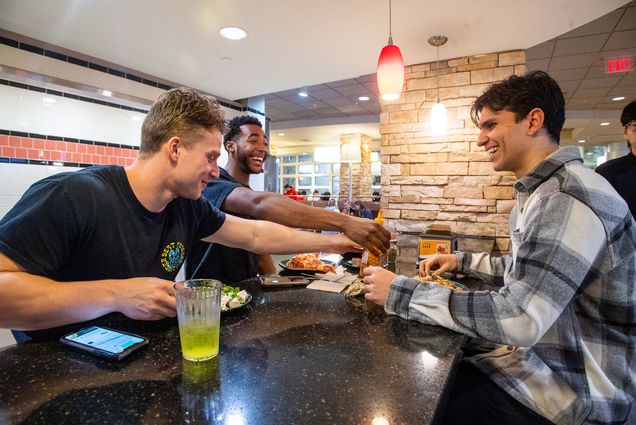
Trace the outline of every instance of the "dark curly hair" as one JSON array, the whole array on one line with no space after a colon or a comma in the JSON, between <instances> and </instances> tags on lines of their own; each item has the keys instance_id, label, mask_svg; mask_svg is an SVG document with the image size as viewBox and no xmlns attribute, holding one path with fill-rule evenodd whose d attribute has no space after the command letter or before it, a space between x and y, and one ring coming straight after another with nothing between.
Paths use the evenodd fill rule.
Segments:
<instances>
[{"instance_id":1,"label":"dark curly hair","mask_svg":"<svg viewBox=\"0 0 636 425\"><path fill-rule=\"evenodd\" d=\"M631 101L623 110L620 119L622 126L625 126L632 121L636 120L636 101Z\"/></svg>"},{"instance_id":2,"label":"dark curly hair","mask_svg":"<svg viewBox=\"0 0 636 425\"><path fill-rule=\"evenodd\" d=\"M248 115L243 115L232 118L227 124L227 132L224 137L224 145L226 145L228 141L232 140L241 133L241 126L246 125L256 125L262 128L262 124L258 118Z\"/></svg>"},{"instance_id":3,"label":"dark curly hair","mask_svg":"<svg viewBox=\"0 0 636 425\"><path fill-rule=\"evenodd\" d=\"M512 75L500 82L492 85L481 95L473 103L470 114L473 122L478 126L479 116L484 106L496 112L504 110L514 112L517 122L522 121L533 108L540 108L544 114L544 127L554 142L559 143L561 130L565 120L565 102L563 94L557 82L543 71L532 71L522 76Z\"/></svg>"}]
</instances>

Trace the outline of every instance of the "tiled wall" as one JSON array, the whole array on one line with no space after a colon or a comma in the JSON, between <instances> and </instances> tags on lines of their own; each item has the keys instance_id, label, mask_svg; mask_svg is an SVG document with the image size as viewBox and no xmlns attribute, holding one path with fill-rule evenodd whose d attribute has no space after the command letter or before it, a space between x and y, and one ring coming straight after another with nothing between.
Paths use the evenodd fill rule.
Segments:
<instances>
[{"instance_id":1,"label":"tiled wall","mask_svg":"<svg viewBox=\"0 0 636 425\"><path fill-rule=\"evenodd\" d=\"M512 185L515 179L512 173L495 173L483 149L476 145L478 130L470 119L469 113L472 103L489 85L510 75L525 73L525 51L511 51L451 59L437 63L408 66L405 70L405 87L399 101L383 103L380 128L381 140L383 210L387 225L400 232L422 232L431 224L449 225L452 231L460 235L487 237L495 239L494 252L505 252L509 249L508 216L514 204ZM428 123L430 112L438 93L440 98L447 108L449 125L446 134L440 137L433 136ZM410 255L417 259L416 247Z\"/></svg>"},{"instance_id":2,"label":"tiled wall","mask_svg":"<svg viewBox=\"0 0 636 425\"><path fill-rule=\"evenodd\" d=\"M69 166L83 166L100 164L127 165L131 164L137 156L138 149L131 147L114 147L102 142L72 139L55 136L37 135L4 130L0 130L0 162L8 162L19 163L21 159L30 160L31 164L42 162L62 162Z\"/></svg>"},{"instance_id":3,"label":"tiled wall","mask_svg":"<svg viewBox=\"0 0 636 425\"><path fill-rule=\"evenodd\" d=\"M4 217L11 207L17 202L28 187L37 181L48 176L56 174L60 172L75 171L81 169L74 167L64 167L49 165L27 165L15 163L0 163L0 218Z\"/></svg>"}]
</instances>

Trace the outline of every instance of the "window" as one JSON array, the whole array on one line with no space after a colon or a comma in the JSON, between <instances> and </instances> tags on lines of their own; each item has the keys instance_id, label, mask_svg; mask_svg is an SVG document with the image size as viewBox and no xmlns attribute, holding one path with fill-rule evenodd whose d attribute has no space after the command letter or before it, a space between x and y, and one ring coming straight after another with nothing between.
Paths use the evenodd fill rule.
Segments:
<instances>
[{"instance_id":1,"label":"window","mask_svg":"<svg viewBox=\"0 0 636 425\"><path fill-rule=\"evenodd\" d=\"M313 162L313 154L305 153L301 153L298 158L298 162L302 163Z\"/></svg>"},{"instance_id":2,"label":"window","mask_svg":"<svg viewBox=\"0 0 636 425\"><path fill-rule=\"evenodd\" d=\"M584 165L589 168L593 170L599 165L604 162L607 156L608 151L606 146L591 146L587 147L582 147L581 152L584 161Z\"/></svg>"},{"instance_id":3,"label":"window","mask_svg":"<svg viewBox=\"0 0 636 425\"><path fill-rule=\"evenodd\" d=\"M314 172L317 174L329 174L331 170L331 164L315 164L314 168Z\"/></svg>"},{"instance_id":4,"label":"window","mask_svg":"<svg viewBox=\"0 0 636 425\"><path fill-rule=\"evenodd\" d=\"M312 177L299 177L298 180L298 188L308 190L306 189L311 189L312 185Z\"/></svg>"},{"instance_id":5,"label":"window","mask_svg":"<svg viewBox=\"0 0 636 425\"><path fill-rule=\"evenodd\" d=\"M318 186L325 187L329 187L330 183L330 177L328 176L314 176L315 181L315 185Z\"/></svg>"},{"instance_id":6,"label":"window","mask_svg":"<svg viewBox=\"0 0 636 425\"><path fill-rule=\"evenodd\" d=\"M281 156L282 164L280 171L279 180L282 191L286 183L295 187L299 191L304 189L310 195L315 189L321 194L327 191L334 195L339 195L339 183L340 163L321 163L314 162L314 154L306 153L295 155L285 155Z\"/></svg>"},{"instance_id":7,"label":"window","mask_svg":"<svg viewBox=\"0 0 636 425\"><path fill-rule=\"evenodd\" d=\"M313 174L313 170L314 168L313 164L301 164L303 165L299 165L298 170L299 174Z\"/></svg>"}]
</instances>

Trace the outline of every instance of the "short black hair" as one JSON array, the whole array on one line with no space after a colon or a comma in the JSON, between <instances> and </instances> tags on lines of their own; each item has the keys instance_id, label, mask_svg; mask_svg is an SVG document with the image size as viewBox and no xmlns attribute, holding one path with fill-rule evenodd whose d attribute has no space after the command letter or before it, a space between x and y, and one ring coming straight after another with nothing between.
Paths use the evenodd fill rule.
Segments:
<instances>
[{"instance_id":1,"label":"short black hair","mask_svg":"<svg viewBox=\"0 0 636 425\"><path fill-rule=\"evenodd\" d=\"M492 85L481 95L473 103L470 114L474 124L478 126L479 116L484 106L496 112L504 110L514 112L517 122L522 121L533 108L540 108L544 114L544 126L554 142L559 143L561 130L565 120L565 102L563 94L557 82L546 73L542 71L532 71L522 76L512 75L500 82Z\"/></svg>"},{"instance_id":2,"label":"short black hair","mask_svg":"<svg viewBox=\"0 0 636 425\"><path fill-rule=\"evenodd\" d=\"M238 135L241 133L241 126L246 125L256 125L262 128L262 124L258 118L248 115L243 115L236 117L232 118L227 124L227 132L224 137L224 146L229 141L234 139Z\"/></svg>"},{"instance_id":3,"label":"short black hair","mask_svg":"<svg viewBox=\"0 0 636 425\"><path fill-rule=\"evenodd\" d=\"M625 126L632 121L636 120L636 101L631 101L623 110L620 118L622 126Z\"/></svg>"}]
</instances>

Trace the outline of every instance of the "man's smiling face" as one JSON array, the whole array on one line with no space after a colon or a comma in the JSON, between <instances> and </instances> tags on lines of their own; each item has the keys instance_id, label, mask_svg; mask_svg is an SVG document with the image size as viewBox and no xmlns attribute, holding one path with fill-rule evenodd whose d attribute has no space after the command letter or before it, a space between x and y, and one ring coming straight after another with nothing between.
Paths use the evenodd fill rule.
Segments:
<instances>
[{"instance_id":1,"label":"man's smiling face","mask_svg":"<svg viewBox=\"0 0 636 425\"><path fill-rule=\"evenodd\" d=\"M263 172L264 168L264 163L268 156L268 148L269 144L266 136L262 128L254 124L246 124L241 126L241 133L236 141L236 159L247 174L258 174Z\"/></svg>"}]
</instances>

